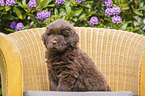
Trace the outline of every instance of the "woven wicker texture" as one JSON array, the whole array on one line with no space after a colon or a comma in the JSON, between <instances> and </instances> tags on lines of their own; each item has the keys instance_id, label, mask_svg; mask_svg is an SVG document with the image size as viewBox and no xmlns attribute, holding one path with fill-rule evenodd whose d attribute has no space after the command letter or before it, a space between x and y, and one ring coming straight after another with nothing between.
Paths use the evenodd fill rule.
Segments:
<instances>
[{"instance_id":1,"label":"woven wicker texture","mask_svg":"<svg viewBox=\"0 0 145 96\"><path fill-rule=\"evenodd\" d=\"M140 75L140 70L142 55L144 53L145 47L145 37L140 35L122 31L106 29L92 28L86 28L76 27L76 30L80 38L79 46L86 52L89 54L94 61L97 66L102 72L105 75L110 86L113 91L130 91L134 92L138 94L140 90L139 88L140 80L139 81ZM21 55L23 75L23 90L49 90L49 82L47 74L47 70L44 56L45 48L41 39L41 35L45 30L45 28L41 28L37 29L25 30L17 32L13 34L8 35L16 44L19 50Z\"/></svg>"},{"instance_id":2,"label":"woven wicker texture","mask_svg":"<svg viewBox=\"0 0 145 96\"><path fill-rule=\"evenodd\" d=\"M127 32L115 30L103 29L82 28L77 28L77 31L81 38L80 39L80 44L79 42L80 47L90 55L99 69L103 72L106 77L110 86L113 91L131 91L137 93L139 92L139 82L140 84L139 78L140 74L139 72L142 55L145 49L145 38L142 36L137 35L139 34L135 34Z\"/></svg>"},{"instance_id":3,"label":"woven wicker texture","mask_svg":"<svg viewBox=\"0 0 145 96\"><path fill-rule=\"evenodd\" d=\"M5 62L3 54L1 50L0 51L0 70L2 73L1 72L2 75L1 80L2 78L1 82L2 80L2 90L3 96L6 96L7 94L7 82L6 84L7 80L7 72L5 66L6 68L5 63Z\"/></svg>"},{"instance_id":4,"label":"woven wicker texture","mask_svg":"<svg viewBox=\"0 0 145 96\"><path fill-rule=\"evenodd\" d=\"M15 42L20 51L22 63L23 79L23 90L49 90L49 88L47 72L45 61L44 55L45 49L42 42L41 37L41 36L44 31L44 29L34 29L30 30L26 30L18 32L14 33L16 34L11 34L9 35L11 39Z\"/></svg>"}]
</instances>

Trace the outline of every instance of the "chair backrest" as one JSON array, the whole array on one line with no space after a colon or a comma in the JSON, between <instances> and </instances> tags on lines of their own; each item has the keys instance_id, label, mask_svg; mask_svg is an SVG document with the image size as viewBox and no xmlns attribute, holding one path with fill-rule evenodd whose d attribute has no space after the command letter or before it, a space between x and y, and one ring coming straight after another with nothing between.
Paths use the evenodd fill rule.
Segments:
<instances>
[{"instance_id":1,"label":"chair backrest","mask_svg":"<svg viewBox=\"0 0 145 96\"><path fill-rule=\"evenodd\" d=\"M134 92L138 94L140 90L139 83L140 85L140 72L142 56L143 56L145 49L145 37L134 33L117 30L110 29L92 28L79 27L75 27L80 39L79 44L80 48L89 54L89 55L94 61L97 66L106 77L109 85L110 85L112 90L115 91L130 91ZM16 32L8 35L11 39L16 45L19 50L22 63L23 85L23 90L49 90L49 79L46 65L44 55L46 50L41 39L41 35L45 32L45 28L36 28L38 29L21 30L23 31Z\"/></svg>"}]
</instances>

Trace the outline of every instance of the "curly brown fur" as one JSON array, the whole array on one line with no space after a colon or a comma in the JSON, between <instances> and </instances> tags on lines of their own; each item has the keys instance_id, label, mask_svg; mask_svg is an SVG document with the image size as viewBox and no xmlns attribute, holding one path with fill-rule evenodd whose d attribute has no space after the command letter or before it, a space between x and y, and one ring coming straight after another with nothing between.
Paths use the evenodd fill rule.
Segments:
<instances>
[{"instance_id":1,"label":"curly brown fur","mask_svg":"<svg viewBox=\"0 0 145 96\"><path fill-rule=\"evenodd\" d=\"M110 88L107 83L105 78L95 65L91 58L84 52L80 49L78 48L77 44L79 40L79 38L73 26L67 22L61 19L59 19L48 25L47 28L46 32L42 35L42 38L47 49L47 50L45 54L46 61L48 66L49 76L51 82L50 89L54 91L54 90L61 91L110 91Z\"/></svg>"}]
</instances>

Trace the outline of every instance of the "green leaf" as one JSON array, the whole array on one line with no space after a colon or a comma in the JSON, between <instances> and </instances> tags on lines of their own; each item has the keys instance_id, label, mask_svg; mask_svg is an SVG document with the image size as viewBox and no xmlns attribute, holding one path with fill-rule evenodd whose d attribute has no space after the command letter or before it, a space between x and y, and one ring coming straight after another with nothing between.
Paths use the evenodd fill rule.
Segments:
<instances>
[{"instance_id":1,"label":"green leaf","mask_svg":"<svg viewBox=\"0 0 145 96\"><path fill-rule=\"evenodd\" d=\"M50 4L45 7L54 7L56 5L54 4Z\"/></svg>"},{"instance_id":2,"label":"green leaf","mask_svg":"<svg viewBox=\"0 0 145 96\"><path fill-rule=\"evenodd\" d=\"M140 23L141 19L139 16L133 16L136 20L137 21Z\"/></svg>"},{"instance_id":3,"label":"green leaf","mask_svg":"<svg viewBox=\"0 0 145 96\"><path fill-rule=\"evenodd\" d=\"M55 12L54 10L55 15L55 19L58 19L58 11L55 7Z\"/></svg>"},{"instance_id":4,"label":"green leaf","mask_svg":"<svg viewBox=\"0 0 145 96\"><path fill-rule=\"evenodd\" d=\"M51 19L50 17L51 21L53 21L55 20L55 15L51 15Z\"/></svg>"},{"instance_id":5,"label":"green leaf","mask_svg":"<svg viewBox=\"0 0 145 96\"><path fill-rule=\"evenodd\" d=\"M30 8L26 8L24 9L28 14L30 12Z\"/></svg>"},{"instance_id":6,"label":"green leaf","mask_svg":"<svg viewBox=\"0 0 145 96\"><path fill-rule=\"evenodd\" d=\"M125 6L120 9L123 11L128 10L130 8L127 6Z\"/></svg>"},{"instance_id":7,"label":"green leaf","mask_svg":"<svg viewBox=\"0 0 145 96\"><path fill-rule=\"evenodd\" d=\"M87 5L82 5L87 8L91 8L91 5L89 4L85 4Z\"/></svg>"},{"instance_id":8,"label":"green leaf","mask_svg":"<svg viewBox=\"0 0 145 96\"><path fill-rule=\"evenodd\" d=\"M134 10L134 13L140 16L143 16L143 14L137 10Z\"/></svg>"},{"instance_id":9,"label":"green leaf","mask_svg":"<svg viewBox=\"0 0 145 96\"><path fill-rule=\"evenodd\" d=\"M76 22L77 22L77 18L73 18L72 20Z\"/></svg>"},{"instance_id":10,"label":"green leaf","mask_svg":"<svg viewBox=\"0 0 145 96\"><path fill-rule=\"evenodd\" d=\"M0 10L3 10L5 8L2 6L0 6Z\"/></svg>"},{"instance_id":11,"label":"green leaf","mask_svg":"<svg viewBox=\"0 0 145 96\"><path fill-rule=\"evenodd\" d=\"M134 31L140 30L140 27L137 27L132 30Z\"/></svg>"},{"instance_id":12,"label":"green leaf","mask_svg":"<svg viewBox=\"0 0 145 96\"><path fill-rule=\"evenodd\" d=\"M59 18L61 18L65 16L67 14L63 11L60 11Z\"/></svg>"},{"instance_id":13,"label":"green leaf","mask_svg":"<svg viewBox=\"0 0 145 96\"><path fill-rule=\"evenodd\" d=\"M22 0L22 4L25 6L27 6L26 1L27 0Z\"/></svg>"},{"instance_id":14,"label":"green leaf","mask_svg":"<svg viewBox=\"0 0 145 96\"><path fill-rule=\"evenodd\" d=\"M82 12L82 9L74 11L69 12L71 13L70 14L71 17L76 16L78 17Z\"/></svg>"},{"instance_id":15,"label":"green leaf","mask_svg":"<svg viewBox=\"0 0 145 96\"><path fill-rule=\"evenodd\" d=\"M145 30L145 28L144 26L142 30Z\"/></svg>"},{"instance_id":16,"label":"green leaf","mask_svg":"<svg viewBox=\"0 0 145 96\"><path fill-rule=\"evenodd\" d=\"M139 10L145 10L145 6L141 7L140 6Z\"/></svg>"},{"instance_id":17,"label":"green leaf","mask_svg":"<svg viewBox=\"0 0 145 96\"><path fill-rule=\"evenodd\" d=\"M82 14L79 18L79 20L81 20L85 19L86 15L87 14Z\"/></svg>"},{"instance_id":18,"label":"green leaf","mask_svg":"<svg viewBox=\"0 0 145 96\"><path fill-rule=\"evenodd\" d=\"M16 2L19 4L17 5L21 7L25 10L27 8L29 8L26 3L25 5L24 3L24 5L19 2Z\"/></svg>"},{"instance_id":19,"label":"green leaf","mask_svg":"<svg viewBox=\"0 0 145 96\"><path fill-rule=\"evenodd\" d=\"M140 7L143 7L144 3L145 2L141 2L140 5Z\"/></svg>"},{"instance_id":20,"label":"green leaf","mask_svg":"<svg viewBox=\"0 0 145 96\"><path fill-rule=\"evenodd\" d=\"M122 28L120 29L125 30L128 25L128 23L125 23L122 27Z\"/></svg>"},{"instance_id":21,"label":"green leaf","mask_svg":"<svg viewBox=\"0 0 145 96\"><path fill-rule=\"evenodd\" d=\"M41 7L41 0L36 0L39 7Z\"/></svg>"},{"instance_id":22,"label":"green leaf","mask_svg":"<svg viewBox=\"0 0 145 96\"><path fill-rule=\"evenodd\" d=\"M94 14L96 14L97 10L89 12L86 13L87 16L85 17L88 18ZM98 11L97 15L100 16L104 16L104 13L99 13Z\"/></svg>"},{"instance_id":23,"label":"green leaf","mask_svg":"<svg viewBox=\"0 0 145 96\"><path fill-rule=\"evenodd\" d=\"M40 24L39 20L37 19L35 15L31 14L28 14L28 17L29 15L31 20L36 22Z\"/></svg>"},{"instance_id":24,"label":"green leaf","mask_svg":"<svg viewBox=\"0 0 145 96\"><path fill-rule=\"evenodd\" d=\"M72 25L74 25L76 23L72 21L68 22Z\"/></svg>"},{"instance_id":25,"label":"green leaf","mask_svg":"<svg viewBox=\"0 0 145 96\"><path fill-rule=\"evenodd\" d=\"M19 6L23 8L23 5L19 2L18 1L18 6Z\"/></svg>"},{"instance_id":26,"label":"green leaf","mask_svg":"<svg viewBox=\"0 0 145 96\"><path fill-rule=\"evenodd\" d=\"M15 30L9 29L5 29L10 32L15 32Z\"/></svg>"},{"instance_id":27,"label":"green leaf","mask_svg":"<svg viewBox=\"0 0 145 96\"><path fill-rule=\"evenodd\" d=\"M66 3L65 4L65 8L68 15L70 14L71 10L70 3L68 2Z\"/></svg>"},{"instance_id":28,"label":"green leaf","mask_svg":"<svg viewBox=\"0 0 145 96\"><path fill-rule=\"evenodd\" d=\"M23 5L19 2L18 1L18 6L22 7L25 11L26 8L30 8L26 5Z\"/></svg>"},{"instance_id":29,"label":"green leaf","mask_svg":"<svg viewBox=\"0 0 145 96\"><path fill-rule=\"evenodd\" d=\"M7 6L5 6L5 11L9 11L11 8Z\"/></svg>"},{"instance_id":30,"label":"green leaf","mask_svg":"<svg viewBox=\"0 0 145 96\"><path fill-rule=\"evenodd\" d=\"M27 16L27 14L23 14L23 19L22 17L23 21Z\"/></svg>"},{"instance_id":31,"label":"green leaf","mask_svg":"<svg viewBox=\"0 0 145 96\"><path fill-rule=\"evenodd\" d=\"M22 13L21 12L18 8L14 7L13 11L15 12L20 19L23 19Z\"/></svg>"},{"instance_id":32,"label":"green leaf","mask_svg":"<svg viewBox=\"0 0 145 96\"><path fill-rule=\"evenodd\" d=\"M134 22L134 26L139 26L139 23L138 22Z\"/></svg>"},{"instance_id":33,"label":"green leaf","mask_svg":"<svg viewBox=\"0 0 145 96\"><path fill-rule=\"evenodd\" d=\"M82 10L82 9L75 11L74 14L75 12L74 16L79 16L81 14Z\"/></svg>"},{"instance_id":34,"label":"green leaf","mask_svg":"<svg viewBox=\"0 0 145 96\"><path fill-rule=\"evenodd\" d=\"M141 35L144 35L145 37L145 32L142 30L139 31L143 34Z\"/></svg>"},{"instance_id":35,"label":"green leaf","mask_svg":"<svg viewBox=\"0 0 145 96\"><path fill-rule=\"evenodd\" d=\"M43 6L43 8L47 6L52 0L44 0L41 2L41 6Z\"/></svg>"},{"instance_id":36,"label":"green leaf","mask_svg":"<svg viewBox=\"0 0 145 96\"><path fill-rule=\"evenodd\" d=\"M17 2L18 6L22 7L26 12L30 12L30 8L26 5L23 5L19 2Z\"/></svg>"}]
</instances>

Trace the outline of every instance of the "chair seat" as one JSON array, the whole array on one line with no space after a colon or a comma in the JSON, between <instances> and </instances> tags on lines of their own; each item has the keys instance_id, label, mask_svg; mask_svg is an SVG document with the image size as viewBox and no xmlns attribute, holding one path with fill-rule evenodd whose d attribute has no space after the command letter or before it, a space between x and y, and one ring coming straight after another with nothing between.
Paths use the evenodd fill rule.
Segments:
<instances>
[{"instance_id":1,"label":"chair seat","mask_svg":"<svg viewBox=\"0 0 145 96\"><path fill-rule=\"evenodd\" d=\"M24 92L23 96L138 96L134 93L129 91L123 91L109 92L67 92L53 91L24 91Z\"/></svg>"}]
</instances>

